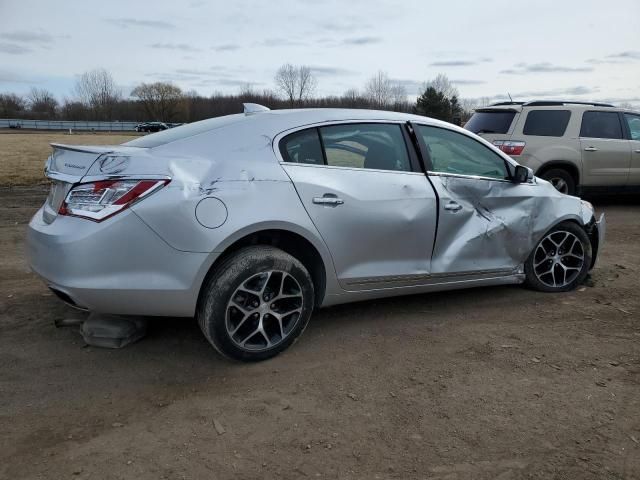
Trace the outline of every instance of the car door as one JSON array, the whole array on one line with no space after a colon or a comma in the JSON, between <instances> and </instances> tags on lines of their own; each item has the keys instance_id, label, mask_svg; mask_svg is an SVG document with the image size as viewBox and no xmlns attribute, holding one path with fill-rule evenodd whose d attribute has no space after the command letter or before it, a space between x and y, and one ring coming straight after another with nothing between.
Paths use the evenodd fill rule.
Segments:
<instances>
[{"instance_id":1,"label":"car door","mask_svg":"<svg viewBox=\"0 0 640 480\"><path fill-rule=\"evenodd\" d=\"M345 290L364 290L423 283L430 271L430 260L437 220L436 196L425 175L418 170L414 152L409 150L403 125L396 123L342 123L311 128L291 133L278 142L283 167L290 177L306 210L330 250L339 282Z\"/></svg>"},{"instance_id":2,"label":"car door","mask_svg":"<svg viewBox=\"0 0 640 480\"><path fill-rule=\"evenodd\" d=\"M488 275L509 275L520 266L530 253L534 218L531 212L535 211L537 199L532 193L533 183L512 183L506 160L486 145L469 135L444 127L412 124L426 164L428 178L439 196L439 219L431 266L432 274L445 276Z\"/></svg>"},{"instance_id":3,"label":"car door","mask_svg":"<svg viewBox=\"0 0 640 480\"><path fill-rule=\"evenodd\" d=\"M640 186L640 114L624 113L623 116L627 129L628 137L630 142L631 158L628 185L631 186Z\"/></svg>"},{"instance_id":4,"label":"car door","mask_svg":"<svg viewBox=\"0 0 640 480\"><path fill-rule=\"evenodd\" d=\"M629 141L624 138L622 121L618 112L598 111L585 111L583 115L580 133L580 143L582 152L583 176L581 184L587 186L625 186L628 181L631 159L631 151Z\"/></svg>"}]
</instances>

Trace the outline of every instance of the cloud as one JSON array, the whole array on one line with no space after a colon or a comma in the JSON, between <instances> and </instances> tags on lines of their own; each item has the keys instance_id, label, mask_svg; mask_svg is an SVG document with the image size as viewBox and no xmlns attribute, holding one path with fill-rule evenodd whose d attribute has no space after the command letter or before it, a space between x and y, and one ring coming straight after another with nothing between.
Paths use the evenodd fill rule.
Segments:
<instances>
[{"instance_id":1,"label":"cloud","mask_svg":"<svg viewBox=\"0 0 640 480\"><path fill-rule=\"evenodd\" d=\"M338 67L318 66L310 66L312 73L318 76L338 76L353 75L357 73L355 71L343 68Z\"/></svg>"},{"instance_id":2,"label":"cloud","mask_svg":"<svg viewBox=\"0 0 640 480\"><path fill-rule=\"evenodd\" d=\"M8 71L0 70L0 83L25 83L27 84L34 83L34 81L26 78L16 73Z\"/></svg>"},{"instance_id":3,"label":"cloud","mask_svg":"<svg viewBox=\"0 0 640 480\"><path fill-rule=\"evenodd\" d=\"M546 90L523 91L512 94L512 97L516 98L521 97L538 97L536 98L545 97L572 96L577 96L598 93L600 89L596 87L576 86L575 87L561 88Z\"/></svg>"},{"instance_id":4,"label":"cloud","mask_svg":"<svg viewBox=\"0 0 640 480\"><path fill-rule=\"evenodd\" d=\"M144 27L160 29L171 29L175 28L175 25L169 22L157 20L142 20L135 18L109 18L104 20L121 28L138 27Z\"/></svg>"},{"instance_id":5,"label":"cloud","mask_svg":"<svg viewBox=\"0 0 640 480\"><path fill-rule=\"evenodd\" d=\"M4 42L0 42L0 53L4 53L14 55L20 55L29 53L33 50L31 48L16 44L12 43Z\"/></svg>"},{"instance_id":6,"label":"cloud","mask_svg":"<svg viewBox=\"0 0 640 480\"><path fill-rule=\"evenodd\" d=\"M196 48L184 43L157 43L150 45L151 48L158 49L178 50L186 52L193 52L200 51L200 49Z\"/></svg>"},{"instance_id":7,"label":"cloud","mask_svg":"<svg viewBox=\"0 0 640 480\"><path fill-rule=\"evenodd\" d=\"M621 59L640 60L640 51L627 51L618 53L615 54L607 55L606 59L607 58Z\"/></svg>"},{"instance_id":8,"label":"cloud","mask_svg":"<svg viewBox=\"0 0 640 480\"><path fill-rule=\"evenodd\" d=\"M452 79L451 82L456 84L459 85L475 85L486 84L487 82L483 80L463 79Z\"/></svg>"},{"instance_id":9,"label":"cloud","mask_svg":"<svg viewBox=\"0 0 640 480\"><path fill-rule=\"evenodd\" d=\"M341 43L344 45L365 45L378 43L382 41L382 37L368 36L363 36L359 37L352 37L344 39Z\"/></svg>"},{"instance_id":10,"label":"cloud","mask_svg":"<svg viewBox=\"0 0 640 480\"><path fill-rule=\"evenodd\" d=\"M471 66L476 65L479 63L475 61L453 60L451 61L439 61L430 63L430 66L448 67Z\"/></svg>"},{"instance_id":11,"label":"cloud","mask_svg":"<svg viewBox=\"0 0 640 480\"><path fill-rule=\"evenodd\" d=\"M419 93L423 90L424 86L424 82L411 79L400 79L392 78L391 81L393 84L403 86L409 94Z\"/></svg>"},{"instance_id":12,"label":"cloud","mask_svg":"<svg viewBox=\"0 0 640 480\"><path fill-rule=\"evenodd\" d=\"M300 41L290 39L281 37L271 37L273 38L268 38L258 43L259 46L272 47L295 46L300 46L305 44Z\"/></svg>"},{"instance_id":13,"label":"cloud","mask_svg":"<svg viewBox=\"0 0 640 480\"><path fill-rule=\"evenodd\" d=\"M555 65L547 62L533 64L519 63L513 68L500 71L500 73L504 74L521 75L529 73L567 73L588 72L593 71L593 67L571 67L559 65Z\"/></svg>"},{"instance_id":14,"label":"cloud","mask_svg":"<svg viewBox=\"0 0 640 480\"><path fill-rule=\"evenodd\" d=\"M0 34L0 38L16 42L27 43L48 43L53 41L54 37L51 35L41 31L40 32L24 31L14 31Z\"/></svg>"},{"instance_id":15,"label":"cloud","mask_svg":"<svg viewBox=\"0 0 640 480\"><path fill-rule=\"evenodd\" d=\"M239 44L234 44L228 43L230 44L223 44L210 47L214 50L220 52L229 51L233 51L237 50L241 48Z\"/></svg>"}]
</instances>

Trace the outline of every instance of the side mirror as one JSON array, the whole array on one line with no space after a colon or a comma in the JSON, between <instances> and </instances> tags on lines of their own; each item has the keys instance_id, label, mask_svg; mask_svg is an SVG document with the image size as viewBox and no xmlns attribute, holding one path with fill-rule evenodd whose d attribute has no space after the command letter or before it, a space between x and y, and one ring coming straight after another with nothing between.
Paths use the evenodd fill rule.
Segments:
<instances>
[{"instance_id":1,"label":"side mirror","mask_svg":"<svg viewBox=\"0 0 640 480\"><path fill-rule=\"evenodd\" d=\"M533 174L532 170L526 167L521 165L516 165L513 179L514 183L526 183L531 178L533 178Z\"/></svg>"}]
</instances>

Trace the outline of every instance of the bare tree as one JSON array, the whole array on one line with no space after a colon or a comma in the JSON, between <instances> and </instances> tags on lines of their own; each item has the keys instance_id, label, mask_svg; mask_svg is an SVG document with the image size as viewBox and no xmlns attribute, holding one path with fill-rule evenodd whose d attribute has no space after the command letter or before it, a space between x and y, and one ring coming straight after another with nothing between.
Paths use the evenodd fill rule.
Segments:
<instances>
[{"instance_id":1,"label":"bare tree","mask_svg":"<svg viewBox=\"0 0 640 480\"><path fill-rule=\"evenodd\" d=\"M80 102L84 104L92 113L95 119L112 120L114 106L122 99L122 91L116 84L110 73L104 69L96 69L86 72L81 75L76 84L74 91Z\"/></svg>"},{"instance_id":2,"label":"bare tree","mask_svg":"<svg viewBox=\"0 0 640 480\"><path fill-rule=\"evenodd\" d=\"M365 95L374 107L380 108L385 107L393 103L394 95L394 85L386 72L382 71L378 71L374 76L369 79L365 86Z\"/></svg>"},{"instance_id":3,"label":"bare tree","mask_svg":"<svg viewBox=\"0 0 640 480\"><path fill-rule=\"evenodd\" d=\"M31 114L37 118L52 119L56 117L58 106L58 102L53 94L49 90L32 87L27 97L27 100Z\"/></svg>"},{"instance_id":4,"label":"bare tree","mask_svg":"<svg viewBox=\"0 0 640 480\"><path fill-rule=\"evenodd\" d=\"M397 83L392 85L391 90L392 102L396 105L407 103L407 91L405 86L399 83Z\"/></svg>"},{"instance_id":5,"label":"bare tree","mask_svg":"<svg viewBox=\"0 0 640 480\"><path fill-rule=\"evenodd\" d=\"M289 64L285 64L277 70L274 80L277 88L283 96L289 100L291 106L301 103L305 100L311 98L315 91L317 85L317 81L313 75L310 67L302 65L296 66Z\"/></svg>"},{"instance_id":6,"label":"bare tree","mask_svg":"<svg viewBox=\"0 0 640 480\"><path fill-rule=\"evenodd\" d=\"M423 91L426 91L429 87L433 87L437 92L441 92L445 97L450 98L454 96L459 97L459 92L457 88L448 78L445 74L440 73L433 79L426 82L423 87Z\"/></svg>"},{"instance_id":7,"label":"bare tree","mask_svg":"<svg viewBox=\"0 0 640 480\"><path fill-rule=\"evenodd\" d=\"M139 99L143 106L150 120L171 121L177 117L182 111L186 109L186 104L183 93L179 87L173 84L165 82L157 82L149 84L143 83L139 85L131 92L131 96Z\"/></svg>"},{"instance_id":8,"label":"bare tree","mask_svg":"<svg viewBox=\"0 0 640 480\"><path fill-rule=\"evenodd\" d=\"M17 118L21 117L26 109L26 103L25 99L21 96L16 94L10 93L0 94L0 118Z\"/></svg>"}]
</instances>

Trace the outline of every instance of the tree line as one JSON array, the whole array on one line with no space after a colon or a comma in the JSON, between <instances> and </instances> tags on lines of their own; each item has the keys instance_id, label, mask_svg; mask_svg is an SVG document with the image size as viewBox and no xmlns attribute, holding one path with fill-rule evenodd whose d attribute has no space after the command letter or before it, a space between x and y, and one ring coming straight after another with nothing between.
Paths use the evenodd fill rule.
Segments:
<instances>
[{"instance_id":1,"label":"tree line","mask_svg":"<svg viewBox=\"0 0 640 480\"><path fill-rule=\"evenodd\" d=\"M236 94L215 93L210 96L204 96L193 90L185 91L171 82L140 83L126 97L109 72L104 69L98 69L86 72L79 77L70 95L59 102L53 93L45 89L33 87L28 94L0 93L0 118L55 120L191 122L213 117L242 112L242 103L259 103L272 109L293 108L356 108L389 110L424 115L455 123L463 122L470 114L474 105L468 101L460 101L458 90L444 74L424 83L421 94L416 101L409 101L405 86L389 77L385 71L379 71L368 80L361 89L349 89L341 95L331 96L316 96L318 80L309 66L286 64L279 68L274 77L275 88L259 91L247 85Z\"/></svg>"}]
</instances>

